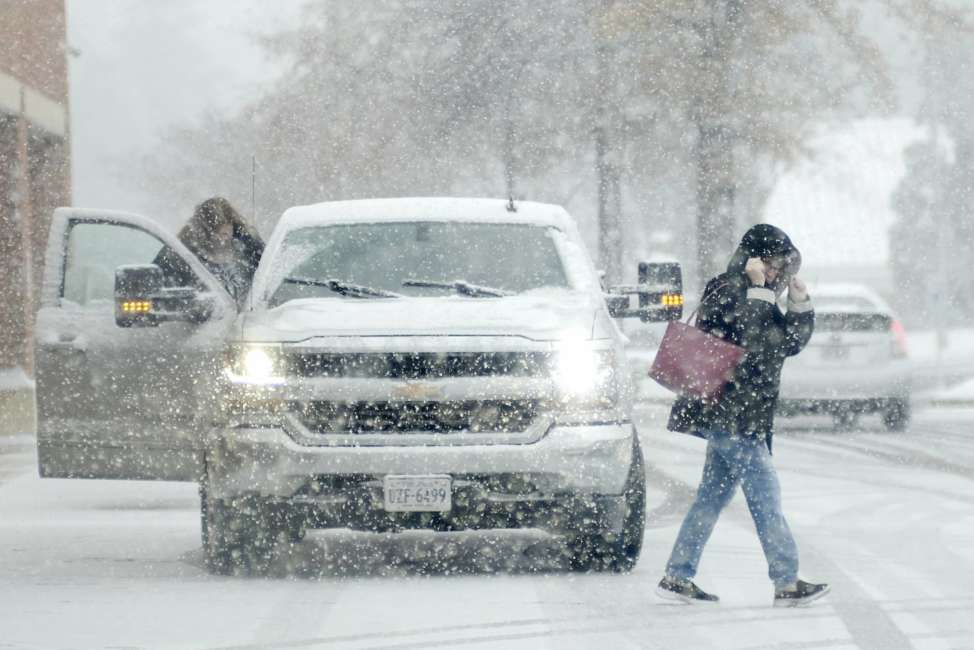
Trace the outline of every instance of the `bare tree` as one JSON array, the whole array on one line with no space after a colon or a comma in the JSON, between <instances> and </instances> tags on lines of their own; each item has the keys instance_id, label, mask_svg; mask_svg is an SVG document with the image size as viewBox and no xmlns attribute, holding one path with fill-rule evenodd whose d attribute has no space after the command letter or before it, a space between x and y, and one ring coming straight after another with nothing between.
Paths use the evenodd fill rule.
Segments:
<instances>
[{"instance_id":1,"label":"bare tree","mask_svg":"<svg viewBox=\"0 0 974 650\"><path fill-rule=\"evenodd\" d=\"M756 221L768 187L759 170L796 157L810 125L852 114L890 110L893 95L882 54L861 27L855 4L844 0L621 0L532 2L528 0L413 2L405 0L368 0L363 3L310 2L301 27L267 41L268 52L289 66L278 84L233 117L214 117L202 128L175 132L147 164L154 183L200 197L220 191L249 204L251 156L258 160L257 207L265 225L286 205L327 199L404 194L505 194L566 203L581 194L594 211L600 261L610 281L621 280L624 251L637 252L649 219L676 225L682 240L694 242L696 275L707 278L730 250L740 221ZM645 216L633 197L647 197L646 184L685 195L661 212ZM936 0L890 0L890 5L908 14L934 4Z\"/></svg>"},{"instance_id":2,"label":"bare tree","mask_svg":"<svg viewBox=\"0 0 974 650\"><path fill-rule=\"evenodd\" d=\"M620 3L615 19L625 34L637 34L645 92L659 98L670 121L681 125L690 138L687 148L696 181L695 251L697 278L701 281L713 274L734 243L742 196L763 191L755 169L768 161L789 161L799 152L809 124L851 113L889 109L893 94L878 47L857 30L858 14L837 0L812 0L792 4L765 0L646 0ZM763 199L744 200L745 204L761 206ZM757 220L756 215L744 215L744 220Z\"/></svg>"}]
</instances>

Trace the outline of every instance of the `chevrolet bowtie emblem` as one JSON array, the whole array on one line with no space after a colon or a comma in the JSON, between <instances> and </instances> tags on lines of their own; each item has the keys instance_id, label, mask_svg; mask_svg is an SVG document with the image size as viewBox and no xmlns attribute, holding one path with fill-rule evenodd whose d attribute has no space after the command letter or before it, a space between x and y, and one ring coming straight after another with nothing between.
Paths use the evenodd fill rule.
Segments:
<instances>
[{"instance_id":1,"label":"chevrolet bowtie emblem","mask_svg":"<svg viewBox=\"0 0 974 650\"><path fill-rule=\"evenodd\" d=\"M394 397L401 399L412 401L427 400L442 397L443 393L442 389L435 385L421 382L409 382L395 387L392 391Z\"/></svg>"}]
</instances>

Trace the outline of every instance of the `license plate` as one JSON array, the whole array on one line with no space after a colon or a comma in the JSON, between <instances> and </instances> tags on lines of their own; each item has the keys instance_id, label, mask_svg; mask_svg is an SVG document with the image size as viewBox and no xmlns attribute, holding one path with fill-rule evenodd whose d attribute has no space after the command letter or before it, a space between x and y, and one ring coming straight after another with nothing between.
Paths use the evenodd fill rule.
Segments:
<instances>
[{"instance_id":1,"label":"license plate","mask_svg":"<svg viewBox=\"0 0 974 650\"><path fill-rule=\"evenodd\" d=\"M447 475L419 476L411 475L387 475L384 479L384 507L385 511L404 512L442 512L452 510L452 478Z\"/></svg>"}]
</instances>

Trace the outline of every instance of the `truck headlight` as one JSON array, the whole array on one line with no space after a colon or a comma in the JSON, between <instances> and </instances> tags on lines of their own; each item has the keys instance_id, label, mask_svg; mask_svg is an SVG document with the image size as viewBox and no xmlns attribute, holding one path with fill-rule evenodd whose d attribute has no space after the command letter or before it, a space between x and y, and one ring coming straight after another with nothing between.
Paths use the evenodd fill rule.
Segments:
<instances>
[{"instance_id":1,"label":"truck headlight","mask_svg":"<svg viewBox=\"0 0 974 650\"><path fill-rule=\"evenodd\" d=\"M256 385L276 385L284 383L285 379L282 365L282 356L278 347L253 345L231 349L228 354L228 361L226 373L231 382Z\"/></svg>"},{"instance_id":2,"label":"truck headlight","mask_svg":"<svg viewBox=\"0 0 974 650\"><path fill-rule=\"evenodd\" d=\"M589 344L579 342L574 344L568 344L561 348L555 356L555 363L553 369L553 378L557 386L561 400L581 406L589 407L595 405L612 405L615 401L615 383L614 378L615 355L613 350L593 350Z\"/></svg>"}]
</instances>

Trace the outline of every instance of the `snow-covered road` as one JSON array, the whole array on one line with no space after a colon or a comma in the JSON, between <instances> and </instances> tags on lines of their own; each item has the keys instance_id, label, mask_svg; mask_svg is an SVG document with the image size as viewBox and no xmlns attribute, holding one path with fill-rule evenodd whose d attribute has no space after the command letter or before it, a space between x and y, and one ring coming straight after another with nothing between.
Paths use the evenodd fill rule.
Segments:
<instances>
[{"instance_id":1,"label":"snow-covered road","mask_svg":"<svg viewBox=\"0 0 974 650\"><path fill-rule=\"evenodd\" d=\"M834 593L808 610L773 610L764 561L740 494L719 524L700 568L699 583L723 598L717 607L688 607L660 604L652 592L702 466L702 441L662 431L666 410L651 406L636 413L649 464L649 521L642 560L630 575L576 575L560 569L544 551L552 543L539 533L365 535L335 532L313 533L280 563L277 577L227 578L209 576L202 567L195 486L187 484L37 479L30 437L0 438L0 648L417 648L440 647L527 648L974 648L974 411L929 410L919 413L909 433L890 434L866 420L862 430L837 434L825 420L781 420L775 448L787 513L801 549L804 576L833 583Z\"/></svg>"}]
</instances>

